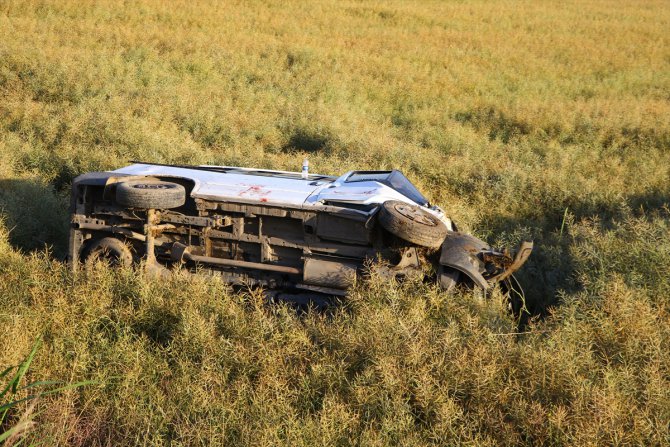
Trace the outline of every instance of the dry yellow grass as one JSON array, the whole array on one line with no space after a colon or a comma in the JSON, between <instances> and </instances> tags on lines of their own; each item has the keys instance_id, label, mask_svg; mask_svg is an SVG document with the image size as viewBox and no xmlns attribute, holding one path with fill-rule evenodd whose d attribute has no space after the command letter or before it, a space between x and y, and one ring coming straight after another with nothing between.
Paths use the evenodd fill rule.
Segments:
<instances>
[{"instance_id":1,"label":"dry yellow grass","mask_svg":"<svg viewBox=\"0 0 670 447\"><path fill-rule=\"evenodd\" d=\"M19 362L39 333L46 341L32 372L32 378L97 379L105 383L41 402L35 437L60 445L275 444L661 445L668 442L670 414L669 300L670 220L664 207L670 200L670 11L666 1L396 1L104 2L0 1L0 210L4 219L0 256L0 367ZM48 243L57 259L63 252L67 227L67 195L71 179L82 172L120 167L132 158L159 162L227 164L297 170L306 154L313 171L336 175L349 169L400 168L463 226L494 243L512 243L531 236L539 246L522 275L534 312L555 305L553 313L518 337L503 335L515 329L493 302L481 304L466 294L450 298L419 284L387 288L375 283L354 290L343 308L330 315L299 315L281 306L264 307L253 294L234 294L221 284L179 277L165 285L146 281L136 273L98 271L73 279L59 262L36 252Z\"/></svg>"}]
</instances>

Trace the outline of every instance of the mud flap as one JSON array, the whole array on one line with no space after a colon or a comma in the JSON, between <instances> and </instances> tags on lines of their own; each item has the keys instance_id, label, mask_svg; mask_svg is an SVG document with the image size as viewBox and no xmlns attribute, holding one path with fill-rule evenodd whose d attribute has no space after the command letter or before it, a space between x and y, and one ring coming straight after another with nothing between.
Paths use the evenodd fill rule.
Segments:
<instances>
[{"instance_id":1,"label":"mud flap","mask_svg":"<svg viewBox=\"0 0 670 447\"><path fill-rule=\"evenodd\" d=\"M483 269L483 265L477 254L481 252L490 250L488 244L470 235L454 232L450 232L443 243L439 262L440 265L450 267L464 274L478 286L484 290L489 289L489 284L482 274Z\"/></svg>"}]
</instances>

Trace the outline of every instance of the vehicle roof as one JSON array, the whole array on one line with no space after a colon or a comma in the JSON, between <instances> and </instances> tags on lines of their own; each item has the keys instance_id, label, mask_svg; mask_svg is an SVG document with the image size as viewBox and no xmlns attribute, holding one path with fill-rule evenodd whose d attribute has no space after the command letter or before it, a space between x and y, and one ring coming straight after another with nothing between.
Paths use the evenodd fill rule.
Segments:
<instances>
[{"instance_id":1,"label":"vehicle roof","mask_svg":"<svg viewBox=\"0 0 670 447\"><path fill-rule=\"evenodd\" d=\"M358 174L389 173L396 171L350 171L339 177L311 174L304 180L298 172L279 171L220 166L178 166L144 163L135 163L126 167L112 171L118 174L183 178L191 179L195 184L191 193L192 197L215 201L227 201L235 203L256 204L260 203L278 206L288 206L298 208L311 207L327 203L340 204L344 203L366 205L381 204L388 200L399 200L414 204L425 205L416 202L387 185L373 179L365 179L361 181L347 182L348 177Z\"/></svg>"}]
</instances>

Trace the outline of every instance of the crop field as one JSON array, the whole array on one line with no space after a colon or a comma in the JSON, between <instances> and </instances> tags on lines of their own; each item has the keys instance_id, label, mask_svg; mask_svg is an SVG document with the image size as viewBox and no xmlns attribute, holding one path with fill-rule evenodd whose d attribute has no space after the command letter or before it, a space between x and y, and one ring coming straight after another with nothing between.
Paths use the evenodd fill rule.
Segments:
<instances>
[{"instance_id":1,"label":"crop field","mask_svg":"<svg viewBox=\"0 0 670 447\"><path fill-rule=\"evenodd\" d=\"M412 445L530 446L545 445L669 445L670 433L670 4L664 0L510 1L150 1L0 0L0 372L23 361L39 338L42 342L21 384L39 381L95 382L15 404L0 421L0 433L22 426L26 444L81 446L158 445ZM533 238L537 249L518 276L526 291L528 311L519 323L505 313L498 294L484 301L466 290L449 296L433 286L412 282L391 285L376 277L355 286L341 304L325 311L265 303L259 290L236 291L211 278L181 275L160 282L134 270L95 265L74 276L63 262L67 241L70 182L80 173L118 168L133 160L173 163L236 165L298 171L305 156L313 173L340 174L351 169L400 169L464 229L498 247ZM1 394L0 406L33 393L31 388ZM10 376L0 376L1 391Z\"/></svg>"}]
</instances>

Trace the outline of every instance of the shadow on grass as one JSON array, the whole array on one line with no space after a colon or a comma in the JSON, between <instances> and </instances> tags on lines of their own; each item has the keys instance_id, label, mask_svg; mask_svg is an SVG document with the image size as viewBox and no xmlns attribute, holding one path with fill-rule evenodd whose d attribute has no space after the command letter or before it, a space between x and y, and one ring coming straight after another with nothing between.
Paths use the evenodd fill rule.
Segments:
<instances>
[{"instance_id":1,"label":"shadow on grass","mask_svg":"<svg viewBox=\"0 0 670 447\"><path fill-rule=\"evenodd\" d=\"M20 251L27 252L43 249L48 246L55 257L61 259L65 257L67 246L68 220L68 210L66 194L56 193L52 185L34 178L0 179L0 215L4 221L4 225L9 231L9 240L11 245Z\"/></svg>"},{"instance_id":2,"label":"shadow on grass","mask_svg":"<svg viewBox=\"0 0 670 447\"><path fill-rule=\"evenodd\" d=\"M627 196L622 201L610 202L580 202L561 205L551 209L546 209L539 213L535 210L527 215L520 214L513 218L491 215L486 218L486 225L495 234L507 233L512 235L518 228L529 228L535 245L533 253L526 264L516 275L526 294L527 306L532 316L545 316L551 306L560 305L559 298L561 291L572 295L583 288L577 277L578 266L573 255L575 241L569 233L569 220L579 222L585 219L596 219L603 230L612 229L615 223L623 221L632 214L635 218L670 205L670 192L658 189L644 194Z\"/></svg>"},{"instance_id":3,"label":"shadow on grass","mask_svg":"<svg viewBox=\"0 0 670 447\"><path fill-rule=\"evenodd\" d=\"M163 348L167 347L173 339L181 323L181 317L162 307L151 307L148 312L133 325L133 329L137 335L144 335L155 344Z\"/></svg>"},{"instance_id":4,"label":"shadow on grass","mask_svg":"<svg viewBox=\"0 0 670 447\"><path fill-rule=\"evenodd\" d=\"M310 130L303 128L298 128L292 132L287 144L281 148L281 152L286 152L303 151L309 153L324 152L328 152L332 149L334 142L334 137L327 132L319 132Z\"/></svg>"}]
</instances>

